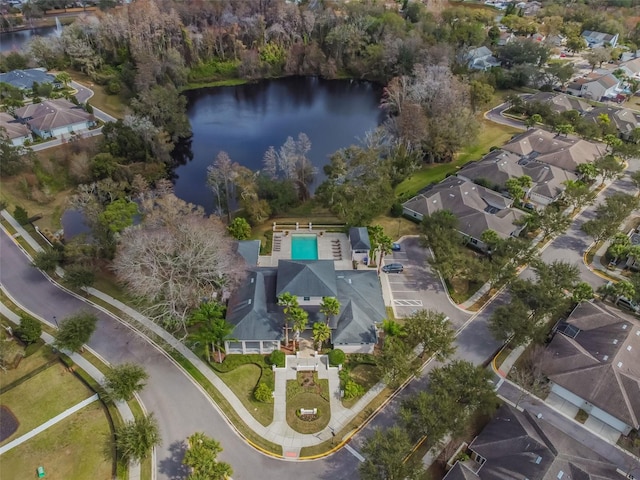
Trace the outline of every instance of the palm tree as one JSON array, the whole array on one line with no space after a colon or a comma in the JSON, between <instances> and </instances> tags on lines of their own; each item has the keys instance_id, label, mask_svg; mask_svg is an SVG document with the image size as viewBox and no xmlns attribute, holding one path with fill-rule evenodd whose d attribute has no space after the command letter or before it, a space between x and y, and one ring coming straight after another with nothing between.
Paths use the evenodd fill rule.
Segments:
<instances>
[{"instance_id":1,"label":"palm tree","mask_svg":"<svg viewBox=\"0 0 640 480\"><path fill-rule=\"evenodd\" d=\"M284 318L285 340L285 346L288 346L288 341L289 321L292 319L290 315L292 309L299 307L298 301L296 296L288 292L284 292L278 296L278 305L283 306Z\"/></svg>"},{"instance_id":2,"label":"palm tree","mask_svg":"<svg viewBox=\"0 0 640 480\"><path fill-rule=\"evenodd\" d=\"M313 326L313 338L317 345L317 350L320 351L324 342L329 340L331 336L331 330L327 324L320 322L315 322Z\"/></svg>"},{"instance_id":3,"label":"palm tree","mask_svg":"<svg viewBox=\"0 0 640 480\"><path fill-rule=\"evenodd\" d=\"M147 457L153 448L158 445L161 441L158 425L153 414L131 421L127 422L116 429L115 436L116 449L121 459L125 461L131 460L135 462L139 462Z\"/></svg>"},{"instance_id":4,"label":"palm tree","mask_svg":"<svg viewBox=\"0 0 640 480\"><path fill-rule=\"evenodd\" d=\"M333 297L323 297L322 301L320 305L320 312L325 315L327 327L329 324L330 319L338 314L340 310L340 303L337 298Z\"/></svg>"},{"instance_id":5,"label":"palm tree","mask_svg":"<svg viewBox=\"0 0 640 480\"><path fill-rule=\"evenodd\" d=\"M190 316L190 324L200 324L197 331L188 336L193 341L198 342L204 346L206 358L210 362L210 347L212 344L217 356L218 362L221 362L221 351L224 342L235 328L224 319L224 307L216 302L209 302L203 304Z\"/></svg>"},{"instance_id":6,"label":"palm tree","mask_svg":"<svg viewBox=\"0 0 640 480\"><path fill-rule=\"evenodd\" d=\"M295 341L299 339L301 332L305 330L307 326L308 322L308 313L300 307L291 309L290 314L293 321L293 329L295 333L294 342L294 352L296 349Z\"/></svg>"},{"instance_id":7,"label":"palm tree","mask_svg":"<svg viewBox=\"0 0 640 480\"><path fill-rule=\"evenodd\" d=\"M62 83L66 88L71 81L72 81L72 77L66 72L60 72L60 73L56 75L55 80L58 82Z\"/></svg>"}]
</instances>

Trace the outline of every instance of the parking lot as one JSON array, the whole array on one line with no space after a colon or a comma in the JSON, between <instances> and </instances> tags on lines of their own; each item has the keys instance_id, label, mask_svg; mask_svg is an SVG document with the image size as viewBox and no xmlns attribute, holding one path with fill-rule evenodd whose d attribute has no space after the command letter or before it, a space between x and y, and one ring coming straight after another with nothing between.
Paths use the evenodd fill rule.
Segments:
<instances>
[{"instance_id":1,"label":"parking lot","mask_svg":"<svg viewBox=\"0 0 640 480\"><path fill-rule=\"evenodd\" d=\"M381 274L383 283L387 283L392 299L394 311L397 317L406 317L416 310L425 309L431 309L439 311L448 316L453 325L457 330L471 315L459 309L451 303L438 274L432 271L426 260L429 252L420 246L419 238L405 238L400 242L401 250L393 252L385 257L385 264L400 263L405 267L403 273Z\"/></svg>"}]
</instances>

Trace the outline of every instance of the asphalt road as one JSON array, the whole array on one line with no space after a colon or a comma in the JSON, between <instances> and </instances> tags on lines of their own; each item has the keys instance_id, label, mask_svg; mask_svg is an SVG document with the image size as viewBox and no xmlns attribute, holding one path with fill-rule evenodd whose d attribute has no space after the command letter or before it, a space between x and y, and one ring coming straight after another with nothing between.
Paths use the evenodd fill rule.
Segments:
<instances>
[{"instance_id":1,"label":"asphalt road","mask_svg":"<svg viewBox=\"0 0 640 480\"><path fill-rule=\"evenodd\" d=\"M526 128L522 122L503 116L503 112L511 106L506 102L490 110L485 113L485 118L494 122L500 124L512 127L518 129L522 130L526 130Z\"/></svg>"}]
</instances>

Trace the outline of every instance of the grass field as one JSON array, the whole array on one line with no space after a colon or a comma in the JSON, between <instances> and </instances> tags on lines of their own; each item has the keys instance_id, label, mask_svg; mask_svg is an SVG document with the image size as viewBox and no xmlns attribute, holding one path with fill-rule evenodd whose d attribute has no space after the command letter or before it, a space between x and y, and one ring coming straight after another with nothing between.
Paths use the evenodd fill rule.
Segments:
<instances>
[{"instance_id":1,"label":"grass field","mask_svg":"<svg viewBox=\"0 0 640 480\"><path fill-rule=\"evenodd\" d=\"M103 86L95 84L93 82L89 76L70 70L68 72L71 76L73 80L86 87L92 90L94 94L89 100L90 104L107 113L117 118L123 118L125 113L126 108L120 97L117 95L108 95L105 91Z\"/></svg>"},{"instance_id":2,"label":"grass field","mask_svg":"<svg viewBox=\"0 0 640 480\"><path fill-rule=\"evenodd\" d=\"M20 436L45 422L69 408L92 395L91 391L78 381L74 374L68 371L59 363L50 367L39 374L5 393L0 396L0 403L10 408L20 424L17 431L2 443L3 444Z\"/></svg>"},{"instance_id":3,"label":"grass field","mask_svg":"<svg viewBox=\"0 0 640 480\"><path fill-rule=\"evenodd\" d=\"M112 478L112 464L110 448L111 432L103 407L99 402L95 402L36 436L2 455L0 463L0 477L7 479L29 479L36 478L35 469L40 465L45 468L47 480L69 480L108 479Z\"/></svg>"},{"instance_id":4,"label":"grass field","mask_svg":"<svg viewBox=\"0 0 640 480\"><path fill-rule=\"evenodd\" d=\"M219 376L236 395L247 409L262 425L267 426L273 422L273 403L265 403L259 402L253 397L253 392L261 376L262 370L258 365L251 364L242 365L228 373L218 373Z\"/></svg>"},{"instance_id":5,"label":"grass field","mask_svg":"<svg viewBox=\"0 0 640 480\"><path fill-rule=\"evenodd\" d=\"M8 385L24 376L27 372L31 372L55 358L49 346L43 346L31 355L22 359L18 367L19 368L7 370L7 371L0 374L0 386ZM4 299L2 299L2 300L4 304Z\"/></svg>"},{"instance_id":6,"label":"grass field","mask_svg":"<svg viewBox=\"0 0 640 480\"><path fill-rule=\"evenodd\" d=\"M506 126L494 123L482 118L480 131L478 135L478 140L472 145L462 150L456 157L454 162L443 164L436 164L428 165L415 173L396 187L395 192L396 196L405 199L410 198L426 186L441 181L449 174L453 174L467 163L480 159L483 155L487 154L492 146L500 146L510 139L514 134L522 132L520 130Z\"/></svg>"}]
</instances>

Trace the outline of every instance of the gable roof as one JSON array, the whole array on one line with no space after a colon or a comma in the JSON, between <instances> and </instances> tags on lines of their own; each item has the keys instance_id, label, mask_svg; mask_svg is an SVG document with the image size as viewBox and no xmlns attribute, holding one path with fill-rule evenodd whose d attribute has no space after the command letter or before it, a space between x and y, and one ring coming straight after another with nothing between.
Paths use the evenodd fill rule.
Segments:
<instances>
[{"instance_id":1,"label":"gable roof","mask_svg":"<svg viewBox=\"0 0 640 480\"><path fill-rule=\"evenodd\" d=\"M639 425L640 413L640 333L640 325L633 319L621 313L615 313L599 303L583 302L572 311L565 323L573 327L577 333L572 337L557 332L547 348L547 354L542 363L543 371L552 381L636 429Z\"/></svg>"},{"instance_id":2,"label":"gable roof","mask_svg":"<svg viewBox=\"0 0 640 480\"><path fill-rule=\"evenodd\" d=\"M256 266L258 263L259 254L260 250L260 240L243 240L236 243L236 250L239 255L246 261L248 265L252 266Z\"/></svg>"},{"instance_id":3,"label":"gable roof","mask_svg":"<svg viewBox=\"0 0 640 480\"><path fill-rule=\"evenodd\" d=\"M30 135L30 132L27 126L19 122L13 117L7 113L3 112L0 112L0 129L4 129L9 139L12 139Z\"/></svg>"},{"instance_id":4,"label":"gable roof","mask_svg":"<svg viewBox=\"0 0 640 480\"><path fill-rule=\"evenodd\" d=\"M430 215L441 210L450 210L457 218L459 231L474 238L479 239L484 231L488 229L494 230L501 238L507 238L518 229L513 223L525 216L524 212L509 207L513 201L494 191L460 178L452 176L433 186L404 203L404 207L424 215Z\"/></svg>"},{"instance_id":5,"label":"gable roof","mask_svg":"<svg viewBox=\"0 0 640 480\"><path fill-rule=\"evenodd\" d=\"M614 35L601 32L586 30L582 32L581 36L588 42L589 46L592 44L607 43L611 43L617 35Z\"/></svg>"},{"instance_id":6,"label":"gable roof","mask_svg":"<svg viewBox=\"0 0 640 480\"><path fill-rule=\"evenodd\" d=\"M0 82L7 83L17 88L24 89L30 89L33 87L33 83L36 82L40 84L45 83L51 83L55 82L55 78L52 74L47 74L45 70L34 68L35 69L15 70L5 73L0 73Z\"/></svg>"},{"instance_id":7,"label":"gable roof","mask_svg":"<svg viewBox=\"0 0 640 480\"><path fill-rule=\"evenodd\" d=\"M457 175L476 181L482 178L504 189L507 179L520 177L524 175L531 177L533 184L530 191L554 200L565 188L564 181L577 179L577 175L557 167L533 160L522 159L519 155L503 150L494 150L479 161L470 163L460 170Z\"/></svg>"},{"instance_id":8,"label":"gable roof","mask_svg":"<svg viewBox=\"0 0 640 480\"><path fill-rule=\"evenodd\" d=\"M280 260L278 266L278 270L276 292L276 296L281 294L287 292L299 297L321 297L328 296L337 297L335 268L333 260Z\"/></svg>"},{"instance_id":9,"label":"gable roof","mask_svg":"<svg viewBox=\"0 0 640 480\"><path fill-rule=\"evenodd\" d=\"M532 129L519 135L503 146L502 149L515 153L519 155L574 172L579 164L592 162L606 153L606 145L599 143L591 142L572 136L562 136L540 129Z\"/></svg>"},{"instance_id":10,"label":"gable roof","mask_svg":"<svg viewBox=\"0 0 640 480\"><path fill-rule=\"evenodd\" d=\"M352 250L371 250L371 245L367 228L365 227L351 227L349 230L349 238Z\"/></svg>"},{"instance_id":11,"label":"gable roof","mask_svg":"<svg viewBox=\"0 0 640 480\"><path fill-rule=\"evenodd\" d=\"M598 116L606 113L611 121L622 134L628 134L636 128L640 127L640 112L625 108L611 107L596 107L584 117L596 123L598 122Z\"/></svg>"},{"instance_id":12,"label":"gable roof","mask_svg":"<svg viewBox=\"0 0 640 480\"><path fill-rule=\"evenodd\" d=\"M620 65L620 68L622 68L631 74L631 76L635 75L640 74L640 58L634 58Z\"/></svg>"},{"instance_id":13,"label":"gable roof","mask_svg":"<svg viewBox=\"0 0 640 480\"><path fill-rule=\"evenodd\" d=\"M549 105L552 111L559 113L572 110L575 110L581 113L592 111L593 107L583 100L575 96L558 93L546 92L539 92L526 98L526 102L529 103L537 102Z\"/></svg>"},{"instance_id":14,"label":"gable roof","mask_svg":"<svg viewBox=\"0 0 640 480\"><path fill-rule=\"evenodd\" d=\"M471 470L460 462L442 480L510 480L517 479L540 480L556 480L560 478L570 478L576 480L610 480L617 477L615 466L585 445L555 427L544 419L537 419L527 412L520 412L505 403L493 418L468 447L486 460L474 475L468 475L462 470Z\"/></svg>"},{"instance_id":15,"label":"gable roof","mask_svg":"<svg viewBox=\"0 0 640 480\"><path fill-rule=\"evenodd\" d=\"M47 131L66 126L93 121L95 116L85 111L82 107L76 105L64 99L56 99L54 100L47 100L40 103L27 105L16 110L16 116L26 121L31 128L43 131Z\"/></svg>"},{"instance_id":16,"label":"gable roof","mask_svg":"<svg viewBox=\"0 0 640 480\"><path fill-rule=\"evenodd\" d=\"M338 316L332 320L331 327L335 329L332 335L333 342L342 344L359 343L376 343L377 339L375 323L380 322L387 317L379 279L375 271L362 271L346 270L336 272L336 280L341 310Z\"/></svg>"},{"instance_id":17,"label":"gable roof","mask_svg":"<svg viewBox=\"0 0 640 480\"><path fill-rule=\"evenodd\" d=\"M249 272L245 281L232 295L228 304L226 318L228 322L234 326L233 337L239 340L280 340L283 336L283 316L274 303L275 296L276 268L267 268Z\"/></svg>"}]
</instances>

